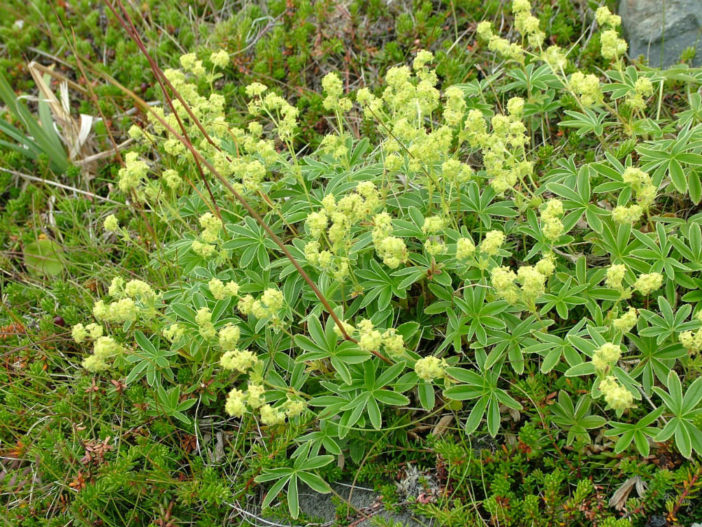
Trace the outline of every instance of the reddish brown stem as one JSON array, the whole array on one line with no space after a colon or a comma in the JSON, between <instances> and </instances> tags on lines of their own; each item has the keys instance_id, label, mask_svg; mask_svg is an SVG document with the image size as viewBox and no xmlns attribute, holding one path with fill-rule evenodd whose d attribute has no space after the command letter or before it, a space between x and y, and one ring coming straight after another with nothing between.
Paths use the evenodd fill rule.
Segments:
<instances>
[{"instance_id":1,"label":"reddish brown stem","mask_svg":"<svg viewBox=\"0 0 702 527\"><path fill-rule=\"evenodd\" d=\"M357 343L347 332L342 322L336 314L327 300L315 284L289 251L282 241L259 214L248 202L215 168L215 167L196 150L187 136L187 132L178 118L179 124L184 135L179 134L163 119L139 97L130 90L120 85L121 89L152 114L171 135L186 146L196 161L206 167L215 177L259 224L292 264L300 275L311 288L339 329L344 339ZM170 99L167 94L166 86L168 86L181 103L201 131L211 144L214 144L202 126L178 92L170 83L148 52L136 31L133 25L129 27L116 11L112 5L106 0L106 3L135 42L148 61L155 76L174 113L178 117ZM373 349L371 353L388 364L392 363L389 359ZM120 0L115 0L127 18L129 17ZM202 174L203 181L207 183L204 174Z\"/></svg>"},{"instance_id":2,"label":"reddish brown stem","mask_svg":"<svg viewBox=\"0 0 702 527\"><path fill-rule=\"evenodd\" d=\"M135 27L128 13L120 0L116 0L121 10L124 15L124 19L119 15L111 4L106 1L107 5L116 17L121 25L135 42L148 61L170 108L178 123L179 127L183 133L186 145L192 147L190 140L184 125L174 106L173 102L164 83L165 82L183 105L190 116L196 123L210 143L214 144L181 96L174 88L165 76L148 52ZM197 169L211 199L216 216L221 220L221 213L215 199L212 191L200 163L196 157L195 161Z\"/></svg>"}]
</instances>

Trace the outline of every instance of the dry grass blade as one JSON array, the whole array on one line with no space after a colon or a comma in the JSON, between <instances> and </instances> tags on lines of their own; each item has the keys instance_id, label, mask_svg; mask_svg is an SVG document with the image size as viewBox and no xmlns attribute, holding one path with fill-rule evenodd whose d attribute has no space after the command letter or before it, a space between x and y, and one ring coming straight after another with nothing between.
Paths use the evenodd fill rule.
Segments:
<instances>
[{"instance_id":1,"label":"dry grass blade","mask_svg":"<svg viewBox=\"0 0 702 527\"><path fill-rule=\"evenodd\" d=\"M628 479L623 483L619 487L612 496L609 501L609 506L614 508L619 511L624 509L626 502L635 487L639 497L642 497L645 493L647 486L645 482L638 476L635 476Z\"/></svg>"},{"instance_id":2,"label":"dry grass blade","mask_svg":"<svg viewBox=\"0 0 702 527\"><path fill-rule=\"evenodd\" d=\"M69 158L72 160L83 159L94 154L94 143L91 139L90 132L95 118L89 115L81 114L79 119L74 119L70 112L70 103L68 93L68 79L54 72L54 77L60 80L60 100L49 85L45 77L50 69L33 61L27 66L38 89L41 98L46 101L56 124L61 131L60 136L68 148Z\"/></svg>"}]
</instances>

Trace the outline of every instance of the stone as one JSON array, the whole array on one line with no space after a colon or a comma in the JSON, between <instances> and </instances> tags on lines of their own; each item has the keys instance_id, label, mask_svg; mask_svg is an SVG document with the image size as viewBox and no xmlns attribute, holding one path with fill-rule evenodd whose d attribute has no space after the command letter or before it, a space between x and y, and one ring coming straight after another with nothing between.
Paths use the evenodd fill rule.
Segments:
<instances>
[{"instance_id":1,"label":"stone","mask_svg":"<svg viewBox=\"0 0 702 527\"><path fill-rule=\"evenodd\" d=\"M648 59L648 65L655 67L668 67L679 62L682 52L689 47L696 48L697 52L692 64L694 66L702 66L702 0L621 0L619 8L624 34L629 44L629 57L635 59L642 55Z\"/></svg>"},{"instance_id":2,"label":"stone","mask_svg":"<svg viewBox=\"0 0 702 527\"><path fill-rule=\"evenodd\" d=\"M300 491L299 498L301 511L311 518L319 518L323 523L337 521L336 525L347 525L351 524L355 527L370 527L374 524L370 521L376 517L395 522L404 527L419 527L426 524L425 522L417 521L409 511L404 507L398 512L389 511L385 509L378 493L369 489L358 487L353 488L347 484L333 484L333 490L346 500L350 499L350 503L369 518L363 520L363 515L351 517L347 520L336 518L336 510L330 494L319 494L308 489Z\"/></svg>"}]
</instances>

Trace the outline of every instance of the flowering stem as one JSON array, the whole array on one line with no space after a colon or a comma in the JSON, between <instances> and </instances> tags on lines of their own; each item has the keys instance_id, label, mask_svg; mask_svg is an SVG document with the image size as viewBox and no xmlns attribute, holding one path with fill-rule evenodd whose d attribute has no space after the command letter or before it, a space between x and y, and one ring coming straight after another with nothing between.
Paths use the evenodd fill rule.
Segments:
<instances>
[{"instance_id":1,"label":"flowering stem","mask_svg":"<svg viewBox=\"0 0 702 527\"><path fill-rule=\"evenodd\" d=\"M197 162L206 167L244 208L266 232L292 264L300 275L308 284L340 330L345 340L356 342L347 332L342 322L336 314L327 299L289 251L281 240L264 220L242 195L237 192L227 179L222 176L211 163L198 152L187 137L187 132L183 129L184 136L179 134L144 101L130 90L113 80L116 85L154 116L169 133L189 150ZM164 83L168 85L175 96L179 99L190 116L208 140L212 142L204 129L180 95L165 77L160 69L148 52L136 31L132 31L107 0L107 4L130 35L146 58L164 93L168 97ZM392 363L389 359L373 349L371 353L388 364ZM116 0L122 11L126 13L120 0ZM201 175L205 181L204 174Z\"/></svg>"}]
</instances>

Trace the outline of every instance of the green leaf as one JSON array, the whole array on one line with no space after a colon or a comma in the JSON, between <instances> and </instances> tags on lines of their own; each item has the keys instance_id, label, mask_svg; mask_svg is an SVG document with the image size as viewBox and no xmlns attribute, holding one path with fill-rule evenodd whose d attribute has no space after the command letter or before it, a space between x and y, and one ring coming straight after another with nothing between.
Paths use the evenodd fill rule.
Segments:
<instances>
[{"instance_id":1,"label":"green leaf","mask_svg":"<svg viewBox=\"0 0 702 527\"><path fill-rule=\"evenodd\" d=\"M64 269L63 257L64 252L61 246L56 242L50 239L39 239L25 245L23 252L25 264L30 271L36 274L48 276L55 276L61 274Z\"/></svg>"},{"instance_id":2,"label":"green leaf","mask_svg":"<svg viewBox=\"0 0 702 527\"><path fill-rule=\"evenodd\" d=\"M367 410L371 424L376 430L380 430L382 423L382 418L381 414L380 409L375 398L373 397L369 397L367 405Z\"/></svg>"},{"instance_id":3,"label":"green leaf","mask_svg":"<svg viewBox=\"0 0 702 527\"><path fill-rule=\"evenodd\" d=\"M481 422L490 398L485 396L477 400L466 421L465 428L465 433L469 435L473 433L477 429Z\"/></svg>"},{"instance_id":4,"label":"green leaf","mask_svg":"<svg viewBox=\"0 0 702 527\"><path fill-rule=\"evenodd\" d=\"M307 472L302 471L297 473L297 476L307 485L314 491L323 494L331 493L331 489L327 483L320 477L318 475Z\"/></svg>"},{"instance_id":5,"label":"green leaf","mask_svg":"<svg viewBox=\"0 0 702 527\"><path fill-rule=\"evenodd\" d=\"M565 372L565 377L573 377L596 374L596 370L592 362L585 362L571 367Z\"/></svg>"},{"instance_id":6,"label":"green leaf","mask_svg":"<svg viewBox=\"0 0 702 527\"><path fill-rule=\"evenodd\" d=\"M377 400L386 405L395 406L404 406L408 405L410 401L409 398L399 393L389 390L374 390L373 395Z\"/></svg>"},{"instance_id":7,"label":"green leaf","mask_svg":"<svg viewBox=\"0 0 702 527\"><path fill-rule=\"evenodd\" d=\"M290 479L288 487L288 491L287 500L289 510L292 518L297 519L299 515L298 483L297 475L293 474Z\"/></svg>"},{"instance_id":8,"label":"green leaf","mask_svg":"<svg viewBox=\"0 0 702 527\"><path fill-rule=\"evenodd\" d=\"M306 471L315 470L323 467L327 465L333 461L334 457L330 455L321 455L310 458L306 460L301 464L299 468Z\"/></svg>"},{"instance_id":9,"label":"green leaf","mask_svg":"<svg viewBox=\"0 0 702 527\"><path fill-rule=\"evenodd\" d=\"M430 411L434 408L435 404L435 395L434 386L429 382L424 381L419 383L417 387L419 399L422 406L426 411Z\"/></svg>"}]
</instances>

